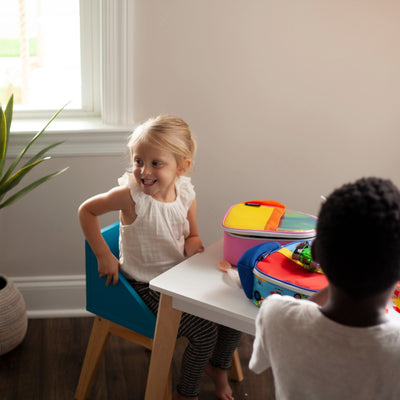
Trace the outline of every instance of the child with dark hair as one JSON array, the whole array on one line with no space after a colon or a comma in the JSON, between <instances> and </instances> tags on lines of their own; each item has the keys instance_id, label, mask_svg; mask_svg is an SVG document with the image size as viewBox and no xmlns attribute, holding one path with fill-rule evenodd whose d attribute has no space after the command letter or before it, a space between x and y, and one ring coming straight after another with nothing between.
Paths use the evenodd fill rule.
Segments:
<instances>
[{"instance_id":1,"label":"child with dark hair","mask_svg":"<svg viewBox=\"0 0 400 400\"><path fill-rule=\"evenodd\" d=\"M386 313L386 307L395 286L400 277L400 192L391 181L377 178L364 178L334 191L322 205L317 224L317 236L312 246L313 258L318 261L329 281L329 286L307 300L299 300L286 296L273 295L264 300L256 320L256 335L250 367L257 374L271 366L274 377L277 399L400 399L399 363L400 359L400 322L389 319Z\"/></svg>"}]
</instances>

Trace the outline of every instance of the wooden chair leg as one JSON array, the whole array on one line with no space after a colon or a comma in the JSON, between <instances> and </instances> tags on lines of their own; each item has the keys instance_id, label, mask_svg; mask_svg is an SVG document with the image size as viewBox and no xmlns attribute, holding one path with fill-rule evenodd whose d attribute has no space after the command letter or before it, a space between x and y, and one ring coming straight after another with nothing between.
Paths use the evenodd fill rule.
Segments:
<instances>
[{"instance_id":1,"label":"wooden chair leg","mask_svg":"<svg viewBox=\"0 0 400 400\"><path fill-rule=\"evenodd\" d=\"M74 399L79 400L83 400L87 399L100 363L107 341L110 335L109 328L109 321L96 316L93 325L82 368Z\"/></svg>"},{"instance_id":2,"label":"wooden chair leg","mask_svg":"<svg viewBox=\"0 0 400 400\"><path fill-rule=\"evenodd\" d=\"M171 366L169 373L167 385L163 400L172 400L172 394L173 390L172 383L172 368Z\"/></svg>"},{"instance_id":3,"label":"wooden chair leg","mask_svg":"<svg viewBox=\"0 0 400 400\"><path fill-rule=\"evenodd\" d=\"M236 348L232 358L232 366L229 372L230 378L234 381L240 382L244 379L241 365L239 356L238 351Z\"/></svg>"}]
</instances>

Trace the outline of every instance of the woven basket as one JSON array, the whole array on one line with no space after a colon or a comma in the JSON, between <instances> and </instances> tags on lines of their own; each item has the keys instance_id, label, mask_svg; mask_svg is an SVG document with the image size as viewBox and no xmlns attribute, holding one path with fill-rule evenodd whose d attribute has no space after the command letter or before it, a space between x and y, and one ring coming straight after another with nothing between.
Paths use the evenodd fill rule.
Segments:
<instances>
[{"instance_id":1,"label":"woven basket","mask_svg":"<svg viewBox=\"0 0 400 400\"><path fill-rule=\"evenodd\" d=\"M25 336L27 329L27 318L25 302L21 293L15 286L13 282L9 280L5 277L0 275L0 356L12 350L22 342Z\"/></svg>"}]
</instances>

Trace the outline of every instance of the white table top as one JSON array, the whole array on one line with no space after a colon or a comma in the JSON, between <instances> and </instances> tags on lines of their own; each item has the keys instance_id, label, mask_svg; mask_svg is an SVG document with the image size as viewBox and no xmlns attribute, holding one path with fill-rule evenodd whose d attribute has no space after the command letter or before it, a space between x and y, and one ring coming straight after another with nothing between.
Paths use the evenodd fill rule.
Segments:
<instances>
[{"instance_id":1,"label":"white table top","mask_svg":"<svg viewBox=\"0 0 400 400\"><path fill-rule=\"evenodd\" d=\"M259 308L248 299L242 289L234 287L228 283L227 274L222 272L218 268L218 262L223 259L223 242L222 240L206 248L204 252L196 255L186 260L150 281L150 287L159 292L173 297L173 307L177 309L238 330L253 335L255 334L255 319Z\"/></svg>"},{"instance_id":2,"label":"white table top","mask_svg":"<svg viewBox=\"0 0 400 400\"><path fill-rule=\"evenodd\" d=\"M243 290L232 286L228 281L226 273L221 272L218 268L218 262L223 259L223 239L205 249L203 253L198 254L186 260L150 281L150 288L173 297L173 308L192 314L214 322L222 324L255 336L255 319L259 308L250 300L246 297ZM389 317L400 321L400 314L393 310L393 301L391 300L388 306L388 313Z\"/></svg>"}]
</instances>

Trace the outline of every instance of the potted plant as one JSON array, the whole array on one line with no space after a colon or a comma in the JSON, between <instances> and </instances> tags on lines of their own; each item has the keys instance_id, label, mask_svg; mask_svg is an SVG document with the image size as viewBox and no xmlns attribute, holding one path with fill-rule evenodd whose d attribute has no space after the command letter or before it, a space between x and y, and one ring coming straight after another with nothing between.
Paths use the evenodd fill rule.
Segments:
<instances>
[{"instance_id":1,"label":"potted plant","mask_svg":"<svg viewBox=\"0 0 400 400\"><path fill-rule=\"evenodd\" d=\"M10 130L13 114L13 96L11 96L5 109L0 106L0 211L45 182L54 177L64 172L67 168L62 169L45 176L19 189L21 180L36 166L51 158L43 156L50 150L63 142L57 142L46 147L30 158L19 168L20 163L30 147L45 131L48 126L57 116L62 111L65 106L55 113L42 130L37 133L26 145L20 153L6 166L7 153L10 136ZM22 295L12 282L6 277L0 273L0 356L8 352L20 344L25 336L27 328L27 320L25 304ZM1 266L1 256L0 258L0 268Z\"/></svg>"}]
</instances>

